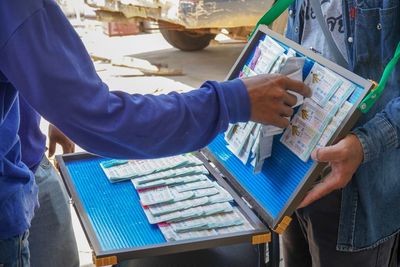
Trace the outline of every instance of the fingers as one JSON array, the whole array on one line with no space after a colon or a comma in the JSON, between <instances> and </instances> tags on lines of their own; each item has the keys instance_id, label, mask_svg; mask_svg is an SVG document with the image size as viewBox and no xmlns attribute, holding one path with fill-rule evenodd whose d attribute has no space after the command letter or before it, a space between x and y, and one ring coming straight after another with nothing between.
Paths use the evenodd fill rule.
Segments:
<instances>
[{"instance_id":1,"label":"fingers","mask_svg":"<svg viewBox=\"0 0 400 267\"><path fill-rule=\"evenodd\" d=\"M49 149L48 153L49 157L52 157L54 155L56 147L56 143L57 145L56 141L50 138L49 143Z\"/></svg>"},{"instance_id":2,"label":"fingers","mask_svg":"<svg viewBox=\"0 0 400 267\"><path fill-rule=\"evenodd\" d=\"M75 149L75 145L71 142L65 142L60 145L62 145L63 153L63 154L72 153L73 153Z\"/></svg>"},{"instance_id":3,"label":"fingers","mask_svg":"<svg viewBox=\"0 0 400 267\"><path fill-rule=\"evenodd\" d=\"M333 178L333 174L330 174L320 183L315 186L306 196L301 203L298 208L302 208L314 202L327 195L333 191L341 187L339 185L337 182L337 179Z\"/></svg>"},{"instance_id":4,"label":"fingers","mask_svg":"<svg viewBox=\"0 0 400 267\"><path fill-rule=\"evenodd\" d=\"M280 128L285 128L289 126L289 120L287 118L281 117L276 117L272 123L272 125L274 125Z\"/></svg>"},{"instance_id":5,"label":"fingers","mask_svg":"<svg viewBox=\"0 0 400 267\"><path fill-rule=\"evenodd\" d=\"M294 107L292 106L296 105L297 101L297 97L294 95L288 92L287 92L283 99L285 104L291 107Z\"/></svg>"},{"instance_id":6,"label":"fingers","mask_svg":"<svg viewBox=\"0 0 400 267\"><path fill-rule=\"evenodd\" d=\"M307 86L301 81L293 80L284 76L282 76L283 82L284 82L284 86L286 90L290 90L298 93L306 97L310 97L312 94L311 89Z\"/></svg>"},{"instance_id":7,"label":"fingers","mask_svg":"<svg viewBox=\"0 0 400 267\"><path fill-rule=\"evenodd\" d=\"M280 116L281 115L284 117L290 117L292 116L294 112L293 108L289 107L290 106L283 105L281 108L281 112Z\"/></svg>"}]
</instances>

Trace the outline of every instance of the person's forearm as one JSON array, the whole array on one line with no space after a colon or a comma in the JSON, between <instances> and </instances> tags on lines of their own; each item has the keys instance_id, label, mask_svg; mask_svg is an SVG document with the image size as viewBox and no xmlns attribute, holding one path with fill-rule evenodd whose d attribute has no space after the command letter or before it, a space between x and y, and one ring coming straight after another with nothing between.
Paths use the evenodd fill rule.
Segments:
<instances>
[{"instance_id":1,"label":"person's forearm","mask_svg":"<svg viewBox=\"0 0 400 267\"><path fill-rule=\"evenodd\" d=\"M59 128L76 143L91 152L105 156L123 158L144 158L165 156L195 150L208 144L217 134L226 129L229 122L247 121L250 116L250 104L245 85L239 80L224 83L208 82L201 89L183 94L173 93L159 96L147 95L131 95L121 92L110 93L107 87L98 77L89 56L79 38L55 4L44 8L30 17L14 34L7 44L0 52L0 68L14 85L40 114Z\"/></svg>"}]
</instances>

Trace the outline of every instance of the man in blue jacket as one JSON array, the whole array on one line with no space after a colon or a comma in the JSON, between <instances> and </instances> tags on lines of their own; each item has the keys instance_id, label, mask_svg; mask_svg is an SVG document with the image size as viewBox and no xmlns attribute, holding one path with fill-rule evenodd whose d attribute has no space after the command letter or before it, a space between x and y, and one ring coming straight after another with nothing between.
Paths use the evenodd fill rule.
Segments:
<instances>
[{"instance_id":1,"label":"man in blue jacket","mask_svg":"<svg viewBox=\"0 0 400 267\"><path fill-rule=\"evenodd\" d=\"M291 224L283 236L284 246L284 259L287 266L368 266L396 266L397 237L400 229L400 185L399 174L400 152L400 67L397 66L386 86L385 92L372 109L360 119L357 126L352 133L335 145L314 151L312 156L316 160L330 163L332 170L307 196L296 213ZM336 45L348 64L348 69L366 78L379 81L385 66L393 56L397 45L400 40L400 0L331 1L323 0L320 5L328 26ZM322 54L326 57L335 60L313 10L309 0L295 2L289 9L287 36L291 39Z\"/></svg>"},{"instance_id":2,"label":"man in blue jacket","mask_svg":"<svg viewBox=\"0 0 400 267\"><path fill-rule=\"evenodd\" d=\"M290 89L306 96L310 96L310 90L304 84L279 75L262 75L249 79L242 80L238 79L222 83L207 82L198 90L182 94L174 93L159 96L147 95L131 95L121 92L110 93L107 87L96 74L94 67L79 37L64 16L56 3L51 0L0 0L0 181L0 265L11 266L29 266L28 232L37 202L37 187L34 182L33 175L21 160L21 145L17 134L19 125L19 94L27 101L29 105L57 127L75 142L90 152L113 158L146 158L159 157L188 152L204 147L219 133L225 131L229 123L251 120L286 127L289 123L286 117L293 114L292 106L296 103L296 97L286 91Z\"/></svg>"},{"instance_id":3,"label":"man in blue jacket","mask_svg":"<svg viewBox=\"0 0 400 267\"><path fill-rule=\"evenodd\" d=\"M79 255L74 233L73 231L71 217L67 194L63 188L61 178L58 173L45 155L46 149L46 138L42 133L40 129L40 116L27 102L21 95L20 97L20 121L19 135L21 143L21 160L34 174L36 183L39 189L38 198L40 207L35 211L35 215L32 221L29 233L30 263L32 267L36 267L47 266L50 262L53 266L62 267L79 267ZM56 128L50 124L48 133L49 143L49 157L54 153L56 143L62 145L64 154L74 152L74 144Z\"/></svg>"}]
</instances>

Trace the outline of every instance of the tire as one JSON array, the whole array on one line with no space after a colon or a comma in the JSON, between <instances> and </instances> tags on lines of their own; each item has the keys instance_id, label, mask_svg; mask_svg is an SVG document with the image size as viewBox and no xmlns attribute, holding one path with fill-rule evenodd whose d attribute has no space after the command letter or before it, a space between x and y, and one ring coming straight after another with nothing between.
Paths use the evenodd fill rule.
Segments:
<instances>
[{"instance_id":1,"label":"tire","mask_svg":"<svg viewBox=\"0 0 400 267\"><path fill-rule=\"evenodd\" d=\"M183 51L194 51L201 50L207 47L212 39L214 39L215 35L207 33L197 33L193 31L183 31L166 29L160 28L160 31L166 41L174 47Z\"/></svg>"}]
</instances>

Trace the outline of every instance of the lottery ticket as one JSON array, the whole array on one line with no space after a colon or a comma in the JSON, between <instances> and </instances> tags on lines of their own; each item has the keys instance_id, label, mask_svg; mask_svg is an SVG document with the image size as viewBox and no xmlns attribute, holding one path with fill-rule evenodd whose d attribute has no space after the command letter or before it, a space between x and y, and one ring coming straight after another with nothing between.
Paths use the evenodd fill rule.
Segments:
<instances>
[{"instance_id":1,"label":"lottery ticket","mask_svg":"<svg viewBox=\"0 0 400 267\"><path fill-rule=\"evenodd\" d=\"M218 234L228 234L233 233L246 231L250 231L254 229L248 220L239 212L237 214L242 218L243 224L225 227L217 228L216 230Z\"/></svg>"},{"instance_id":2,"label":"lottery ticket","mask_svg":"<svg viewBox=\"0 0 400 267\"><path fill-rule=\"evenodd\" d=\"M157 216L169 213L186 209L199 206L205 205L210 203L209 198L210 197L203 197L201 198L191 199L183 201L171 203L162 204L158 204L149 206L149 209L152 215Z\"/></svg>"},{"instance_id":3,"label":"lottery ticket","mask_svg":"<svg viewBox=\"0 0 400 267\"><path fill-rule=\"evenodd\" d=\"M288 58L288 56L284 54L280 55L273 65L270 71L268 72L271 73L279 73L281 68L285 63Z\"/></svg>"},{"instance_id":4,"label":"lottery ticket","mask_svg":"<svg viewBox=\"0 0 400 267\"><path fill-rule=\"evenodd\" d=\"M185 233L178 233L174 231L170 224L164 223L160 223L162 224L158 224L159 228L167 241L177 241L190 239L201 238L209 237L214 236L218 234L216 230L212 229L201 230L184 232Z\"/></svg>"},{"instance_id":5,"label":"lottery ticket","mask_svg":"<svg viewBox=\"0 0 400 267\"><path fill-rule=\"evenodd\" d=\"M178 221L207 216L222 213L232 212L233 210L232 206L228 203L219 203L215 204L208 205L195 207L178 211L157 216L153 215L148 209L144 209L146 215L148 219L150 224L154 224L162 222L178 222Z\"/></svg>"},{"instance_id":6,"label":"lottery ticket","mask_svg":"<svg viewBox=\"0 0 400 267\"><path fill-rule=\"evenodd\" d=\"M331 122L328 126L324 131L316 146L317 148L324 147L326 146L331 138L334 134L337 129L348 114L351 109L353 105L349 102L345 101L341 108L337 111L336 115L333 118Z\"/></svg>"},{"instance_id":7,"label":"lottery ticket","mask_svg":"<svg viewBox=\"0 0 400 267\"><path fill-rule=\"evenodd\" d=\"M237 155L244 165L247 164L248 160L250 156L251 150L254 145L255 142L261 127L261 124L256 124L256 125L251 132L248 139L243 147L242 151Z\"/></svg>"},{"instance_id":8,"label":"lottery ticket","mask_svg":"<svg viewBox=\"0 0 400 267\"><path fill-rule=\"evenodd\" d=\"M318 148L325 147L328 143L337 128L337 127L332 124L332 123L328 125L328 126L324 131L316 146L316 148Z\"/></svg>"},{"instance_id":9,"label":"lottery ticket","mask_svg":"<svg viewBox=\"0 0 400 267\"><path fill-rule=\"evenodd\" d=\"M341 107L344 103L350 96L353 93L356 88L356 87L354 84L347 80L343 79L343 83L341 85L332 97L330 101L339 107Z\"/></svg>"},{"instance_id":10,"label":"lottery ticket","mask_svg":"<svg viewBox=\"0 0 400 267\"><path fill-rule=\"evenodd\" d=\"M173 196L173 201L176 202L177 202L193 198L196 198L203 197L195 194L198 190L182 192L179 192L172 187L170 188L169 188ZM206 190L205 188L204 190Z\"/></svg>"},{"instance_id":11,"label":"lottery ticket","mask_svg":"<svg viewBox=\"0 0 400 267\"><path fill-rule=\"evenodd\" d=\"M114 182L139 177L153 173L175 168L186 166L191 166L202 165L201 161L195 157L191 155L178 155L180 156L169 157L157 159L145 160L135 160L127 161L122 164L115 164L115 160L103 162L100 165L103 170L110 181Z\"/></svg>"},{"instance_id":12,"label":"lottery ticket","mask_svg":"<svg viewBox=\"0 0 400 267\"><path fill-rule=\"evenodd\" d=\"M192 190L194 191L187 191L193 193L195 198L198 198L206 196L210 196L215 195L219 193L219 189L215 187L218 186L214 181L214 187L202 189ZM187 192L183 192L181 194L185 193Z\"/></svg>"},{"instance_id":13,"label":"lottery ticket","mask_svg":"<svg viewBox=\"0 0 400 267\"><path fill-rule=\"evenodd\" d=\"M252 77L257 75L258 74L251 69L251 68L246 65L243 67L242 74L243 72L243 77Z\"/></svg>"},{"instance_id":14,"label":"lottery ticket","mask_svg":"<svg viewBox=\"0 0 400 267\"><path fill-rule=\"evenodd\" d=\"M201 175L201 174L205 175L209 174L208 170L203 166L195 166L191 167L185 167L173 169L143 176L142 176L138 178L134 178L134 184L143 184L147 183L161 179L173 178L176 177L194 175Z\"/></svg>"},{"instance_id":15,"label":"lottery ticket","mask_svg":"<svg viewBox=\"0 0 400 267\"><path fill-rule=\"evenodd\" d=\"M249 67L251 70L255 70L254 69L261 55L261 50L259 46L257 46L253 57L250 62Z\"/></svg>"},{"instance_id":16,"label":"lottery ticket","mask_svg":"<svg viewBox=\"0 0 400 267\"><path fill-rule=\"evenodd\" d=\"M185 176L172 178L165 179L161 179L146 183L140 184L134 179L131 180L137 190L142 189L146 189L156 187L164 186L168 185L169 186L173 185L177 185L189 183L193 183L195 182L208 180L208 177L204 175L193 175L189 176Z\"/></svg>"},{"instance_id":17,"label":"lottery ticket","mask_svg":"<svg viewBox=\"0 0 400 267\"><path fill-rule=\"evenodd\" d=\"M345 101L336 114L333 119L333 124L337 127L339 127L344 119L345 119L348 114L353 106L354 105L347 101Z\"/></svg>"},{"instance_id":18,"label":"lottery ticket","mask_svg":"<svg viewBox=\"0 0 400 267\"><path fill-rule=\"evenodd\" d=\"M255 126L256 124L253 122L249 122L245 123L239 123L234 131L234 132L231 139L227 140L228 142L228 149L233 153L236 155L239 155L243 148L251 132Z\"/></svg>"},{"instance_id":19,"label":"lottery ticket","mask_svg":"<svg viewBox=\"0 0 400 267\"><path fill-rule=\"evenodd\" d=\"M261 41L260 42L259 46L258 46L261 52L256 64L254 68L254 71L258 74L269 73L272 67L279 57L284 53L285 49L276 42L271 38L267 36L266 36L265 40Z\"/></svg>"},{"instance_id":20,"label":"lottery ticket","mask_svg":"<svg viewBox=\"0 0 400 267\"><path fill-rule=\"evenodd\" d=\"M180 233L178 234L179 238L178 240L183 240L199 238L204 238L214 236L218 234L216 230L212 229L208 229L206 230L192 231Z\"/></svg>"},{"instance_id":21,"label":"lottery ticket","mask_svg":"<svg viewBox=\"0 0 400 267\"><path fill-rule=\"evenodd\" d=\"M284 145L294 153L301 159L306 162L309 157L311 152L314 148L319 139L320 133L311 127L306 124L299 116L295 116L293 120L290 123L289 127L285 131L280 140Z\"/></svg>"},{"instance_id":22,"label":"lottery ticket","mask_svg":"<svg viewBox=\"0 0 400 267\"><path fill-rule=\"evenodd\" d=\"M219 193L208 197L208 203L217 203L233 201L233 197L225 189L220 186L217 187L217 188L219 192L217 192Z\"/></svg>"},{"instance_id":23,"label":"lottery ticket","mask_svg":"<svg viewBox=\"0 0 400 267\"><path fill-rule=\"evenodd\" d=\"M147 206L162 203L170 202L174 200L174 196L170 189L166 186L162 187L160 187L152 189L146 190L142 190L138 191L138 192L142 205Z\"/></svg>"},{"instance_id":24,"label":"lottery ticket","mask_svg":"<svg viewBox=\"0 0 400 267\"><path fill-rule=\"evenodd\" d=\"M311 99L307 99L300 108L297 114L305 122L314 129L320 132L324 130L329 122L330 122L333 116L333 112L334 106L329 100L325 108L322 108Z\"/></svg>"},{"instance_id":25,"label":"lottery ticket","mask_svg":"<svg viewBox=\"0 0 400 267\"><path fill-rule=\"evenodd\" d=\"M214 229L224 227L239 225L243 224L244 222L243 218L239 215L240 211L234 207L232 212L219 214L214 215L205 217L198 218L186 220L180 222L170 223L171 226L175 232L185 232L195 230Z\"/></svg>"},{"instance_id":26,"label":"lottery ticket","mask_svg":"<svg viewBox=\"0 0 400 267\"><path fill-rule=\"evenodd\" d=\"M196 182L186 183L181 185L177 185L173 187L173 188L179 192L191 191L193 190L209 188L213 187L216 185L208 179L206 180Z\"/></svg>"},{"instance_id":27,"label":"lottery ticket","mask_svg":"<svg viewBox=\"0 0 400 267\"><path fill-rule=\"evenodd\" d=\"M338 75L316 63L315 63L306 79L305 79L304 83L310 87L312 91L312 95L311 98L318 104L323 108L341 85L344 81Z\"/></svg>"}]
</instances>

